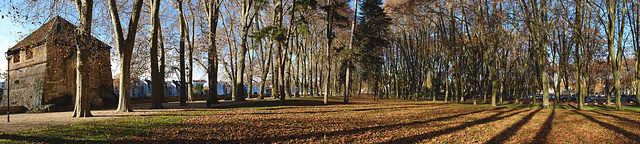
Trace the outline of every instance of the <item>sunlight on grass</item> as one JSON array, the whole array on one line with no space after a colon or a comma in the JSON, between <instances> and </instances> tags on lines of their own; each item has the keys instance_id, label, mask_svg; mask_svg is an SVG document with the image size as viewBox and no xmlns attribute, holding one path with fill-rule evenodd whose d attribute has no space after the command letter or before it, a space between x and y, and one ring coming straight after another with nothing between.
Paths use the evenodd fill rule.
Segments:
<instances>
[{"instance_id":1,"label":"sunlight on grass","mask_svg":"<svg viewBox=\"0 0 640 144\"><path fill-rule=\"evenodd\" d=\"M325 98L323 97L306 97L302 98L299 98L299 100L322 100ZM327 99L341 99L344 97L342 96L331 96Z\"/></svg>"},{"instance_id":2,"label":"sunlight on grass","mask_svg":"<svg viewBox=\"0 0 640 144\"><path fill-rule=\"evenodd\" d=\"M571 105L552 105L550 110L530 109L526 108L540 108L540 105L500 104L497 108L484 103L478 105L423 101L384 100L373 102L368 98L353 98L352 104L338 104L342 97L332 97L332 104L325 105L321 100L298 99L288 100L286 106L281 106L279 101L268 101L243 103L210 109L189 109L181 111L144 115L52 126L0 134L0 143L157 143L308 143L312 142L335 143L413 143L417 142L496 143L515 141L526 143L534 140L543 139L550 143L573 142L589 143L598 142L620 143L635 140L636 136L627 136L638 130L637 124L625 127L630 122L635 122L636 113L628 112L640 109L636 106L625 106L626 111L613 111L614 106L584 106L588 110L604 112L574 111L575 107ZM544 135L557 132L560 136ZM575 137L581 137L576 142ZM537 137L532 139L533 134Z\"/></svg>"},{"instance_id":3,"label":"sunlight on grass","mask_svg":"<svg viewBox=\"0 0 640 144\"><path fill-rule=\"evenodd\" d=\"M635 106L623 105L622 108L624 110L616 110L616 109L615 105L595 105L591 104L593 105L585 105L583 109L583 110L590 111L639 111L640 113L640 106ZM542 104L538 104L534 105L530 104L497 104L497 106L507 107L514 108L542 108ZM568 105L564 104L560 105L550 105L549 107L550 109L563 110L577 110L577 107L573 104ZM479 103L476 105L482 105L489 106L492 104L488 103ZM463 103L466 104L473 104L471 103Z\"/></svg>"}]
</instances>

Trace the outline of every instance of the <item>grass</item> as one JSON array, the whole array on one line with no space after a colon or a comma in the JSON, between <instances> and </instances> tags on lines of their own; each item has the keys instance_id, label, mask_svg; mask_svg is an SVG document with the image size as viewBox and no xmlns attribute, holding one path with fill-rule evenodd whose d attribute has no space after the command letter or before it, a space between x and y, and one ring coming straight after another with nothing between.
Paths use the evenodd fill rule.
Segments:
<instances>
[{"instance_id":1,"label":"grass","mask_svg":"<svg viewBox=\"0 0 640 144\"><path fill-rule=\"evenodd\" d=\"M561 105L544 110L532 105L516 105L506 104L495 108L484 104L476 105L423 101L412 101L390 100L372 101L371 97L351 98L352 104L341 104L342 97L331 97L329 105L324 105L320 98L309 98L288 100L285 106L280 106L280 101L247 103L212 109L191 109L184 111L110 119L62 125L58 125L1 134L0 143L167 143L640 143L640 113L633 111L639 107L627 106L628 111L615 111L603 106L585 106L594 111L579 111L569 105Z\"/></svg>"}]
</instances>

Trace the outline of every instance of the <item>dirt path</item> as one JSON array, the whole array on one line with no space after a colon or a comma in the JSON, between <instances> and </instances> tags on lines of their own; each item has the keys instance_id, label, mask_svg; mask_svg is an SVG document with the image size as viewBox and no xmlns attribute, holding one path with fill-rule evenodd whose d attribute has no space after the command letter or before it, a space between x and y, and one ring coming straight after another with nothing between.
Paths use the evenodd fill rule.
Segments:
<instances>
[{"instance_id":1,"label":"dirt path","mask_svg":"<svg viewBox=\"0 0 640 144\"><path fill-rule=\"evenodd\" d=\"M10 117L10 122L6 122L6 115L0 115L0 133L2 133L33 128L38 128L50 125L55 125L73 123L97 120L131 116L145 115L150 114L163 112L180 111L195 108L206 108L206 101L195 101L189 103L188 106L179 106L179 102L174 102L164 103L165 109L150 109L150 103L132 104L134 112L126 113L115 112L115 109L95 110L91 110L94 117L82 118L72 118L72 111L62 112L38 113L33 113L11 114ZM216 107L230 105L263 101L272 101L276 99L273 99L268 98L263 100L255 99L248 99L247 101L241 102L221 101L221 104L216 105Z\"/></svg>"}]
</instances>

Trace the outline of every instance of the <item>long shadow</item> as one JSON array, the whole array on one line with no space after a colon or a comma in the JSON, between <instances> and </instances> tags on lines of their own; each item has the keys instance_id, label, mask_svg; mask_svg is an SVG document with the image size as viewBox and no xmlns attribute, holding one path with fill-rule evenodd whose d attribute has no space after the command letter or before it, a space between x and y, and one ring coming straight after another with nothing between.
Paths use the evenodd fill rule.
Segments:
<instances>
[{"instance_id":1,"label":"long shadow","mask_svg":"<svg viewBox=\"0 0 640 144\"><path fill-rule=\"evenodd\" d=\"M575 110L579 110L577 107L570 104L566 104L569 106L575 109Z\"/></svg>"},{"instance_id":2,"label":"long shadow","mask_svg":"<svg viewBox=\"0 0 640 144\"><path fill-rule=\"evenodd\" d=\"M266 107L283 106L280 101L266 101L262 102L257 102L238 104L214 107L213 109L222 109L239 108L260 107ZM335 102L328 102L330 103L326 104L325 105L323 101L313 100L287 100L284 106L319 106L334 105L341 104L343 103ZM285 109L287 108L283 108L281 109ZM277 109L272 109L275 110Z\"/></svg>"},{"instance_id":3,"label":"long shadow","mask_svg":"<svg viewBox=\"0 0 640 144\"><path fill-rule=\"evenodd\" d=\"M599 107L605 110L615 110L615 107L608 106L604 105L596 105L596 107Z\"/></svg>"},{"instance_id":4,"label":"long shadow","mask_svg":"<svg viewBox=\"0 0 640 144\"><path fill-rule=\"evenodd\" d=\"M285 112L281 113L271 112L263 112L249 113L231 114L209 114L212 115L271 115L288 114L309 114L326 113L342 112L344 111L331 110L329 111L312 111L294 112Z\"/></svg>"},{"instance_id":5,"label":"long shadow","mask_svg":"<svg viewBox=\"0 0 640 144\"><path fill-rule=\"evenodd\" d=\"M518 122L505 130L487 142L486 143L488 144L501 143L507 140L511 137L527 123L531 120L533 116L540 111L542 110L540 109L538 109L533 112L529 113L528 115L523 118Z\"/></svg>"},{"instance_id":6,"label":"long shadow","mask_svg":"<svg viewBox=\"0 0 640 144\"><path fill-rule=\"evenodd\" d=\"M624 121L629 122L627 123L637 124L635 125L640 124L640 122L626 118L610 114L600 112L596 111L591 111L594 113L595 113L611 117Z\"/></svg>"},{"instance_id":7,"label":"long shadow","mask_svg":"<svg viewBox=\"0 0 640 144\"><path fill-rule=\"evenodd\" d=\"M293 138L302 139L317 137L317 138L334 136L348 134L353 134L358 133L375 130L391 128L403 126L408 126L424 124L433 122L449 120L454 118L472 114L480 113L483 112L504 109L507 107L499 107L494 109L486 110L480 110L466 113L458 114L450 116L437 118L423 121L417 121L408 123L404 123L391 125L376 126L372 127L359 128L347 130L327 132L320 133L308 134L288 136L266 137L262 138L244 139L222 142L225 143L234 143L250 141L258 141L261 143L275 143L284 140ZM513 109L500 113L504 113L516 110L517 109Z\"/></svg>"},{"instance_id":8,"label":"long shadow","mask_svg":"<svg viewBox=\"0 0 640 144\"><path fill-rule=\"evenodd\" d=\"M395 144L400 143L414 143L424 139L429 139L434 137L451 133L466 129L466 128L481 124L487 123L504 119L505 118L513 116L523 112L523 111L514 112L514 113L503 116L499 116L509 112L516 110L517 109L512 109L512 110L501 112L482 119L467 123L454 127L449 128L437 131L435 131L419 135L411 136L403 138L388 141L383 143Z\"/></svg>"},{"instance_id":9,"label":"long shadow","mask_svg":"<svg viewBox=\"0 0 640 144\"><path fill-rule=\"evenodd\" d=\"M622 128L615 126L605 122L600 121L591 116L576 111L573 112L583 116L589 120L593 122L597 123L602 126L606 128L614 131L621 134L626 137L633 140L634 142L632 143L636 143L640 142L640 136L632 132L627 131L622 129Z\"/></svg>"},{"instance_id":10,"label":"long shadow","mask_svg":"<svg viewBox=\"0 0 640 144\"><path fill-rule=\"evenodd\" d=\"M327 113L341 112L352 111L360 112L369 111L385 110L402 109L418 107L424 107L422 106L406 106L404 107L400 107L380 108L365 108L361 109L345 110L333 110L317 111L313 111L293 112L288 112L286 111L281 113L275 112L260 112L250 113L230 114L207 114L210 115L269 115L288 114L308 114ZM180 116L194 116L192 115L186 114L184 115L177 115ZM273 110L270 108L266 109L262 109L265 110ZM201 115L195 115L198 116L203 116ZM164 115L166 114L161 114Z\"/></svg>"},{"instance_id":11,"label":"long shadow","mask_svg":"<svg viewBox=\"0 0 640 144\"><path fill-rule=\"evenodd\" d=\"M551 114L544 123L543 126L540 130L536 135L534 138L535 141L532 143L547 143L547 139L550 133L551 133L552 127L552 123L555 116L555 110L554 108Z\"/></svg>"},{"instance_id":12,"label":"long shadow","mask_svg":"<svg viewBox=\"0 0 640 144\"><path fill-rule=\"evenodd\" d=\"M429 108L430 107L426 107L423 105L413 105L411 106L394 107L375 108L370 108L358 109L348 110L351 111L368 111L385 110L402 109L414 108L421 107L425 108ZM445 105L443 104L436 104L432 105L428 105L430 106L434 106Z\"/></svg>"}]
</instances>

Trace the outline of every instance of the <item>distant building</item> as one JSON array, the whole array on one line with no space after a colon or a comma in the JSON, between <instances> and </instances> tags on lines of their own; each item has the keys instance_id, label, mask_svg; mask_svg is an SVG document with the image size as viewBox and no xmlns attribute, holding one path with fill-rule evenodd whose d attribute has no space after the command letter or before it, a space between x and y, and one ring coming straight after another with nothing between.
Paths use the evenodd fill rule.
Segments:
<instances>
[{"instance_id":1,"label":"distant building","mask_svg":"<svg viewBox=\"0 0 640 144\"><path fill-rule=\"evenodd\" d=\"M193 84L194 86L200 84L204 85L208 83L206 80L193 80Z\"/></svg>"},{"instance_id":2,"label":"distant building","mask_svg":"<svg viewBox=\"0 0 640 144\"><path fill-rule=\"evenodd\" d=\"M166 82L165 83L165 96L170 97L175 97L180 96L180 81L168 81Z\"/></svg>"},{"instance_id":3,"label":"distant building","mask_svg":"<svg viewBox=\"0 0 640 144\"><path fill-rule=\"evenodd\" d=\"M76 37L74 31L77 27L63 18L56 16L29 35L7 51L7 54L14 57L9 61L10 89L11 105L18 106L23 106L29 108L35 108L43 105L52 104L56 107L72 107L76 92ZM88 75L85 89L92 99L91 102L92 106L101 106L105 103L114 104L116 99L113 89L110 59L110 51L111 47L92 36L88 42L91 45ZM2 101L2 105L6 105L8 101ZM4 93L3 97L8 96Z\"/></svg>"},{"instance_id":4,"label":"distant building","mask_svg":"<svg viewBox=\"0 0 640 144\"><path fill-rule=\"evenodd\" d=\"M130 95L131 93L131 98L141 98L150 97L152 89L151 84L152 84L150 80L146 80L142 81L133 81L131 84ZM176 97L180 96L180 81L166 81L165 84L165 97ZM232 86L230 82L217 82L217 89L218 95L231 95L232 91ZM206 88L210 90L207 81L194 81L195 84L201 83ZM117 95L119 95L119 88L116 86L113 92ZM253 92L259 92L259 86L254 86ZM246 86L244 91L247 91Z\"/></svg>"}]
</instances>

